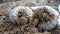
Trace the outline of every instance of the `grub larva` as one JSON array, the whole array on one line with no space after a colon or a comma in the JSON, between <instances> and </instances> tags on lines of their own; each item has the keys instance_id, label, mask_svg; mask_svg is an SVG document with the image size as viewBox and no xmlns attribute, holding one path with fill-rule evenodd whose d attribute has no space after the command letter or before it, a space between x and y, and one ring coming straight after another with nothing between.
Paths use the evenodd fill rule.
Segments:
<instances>
[{"instance_id":1,"label":"grub larva","mask_svg":"<svg viewBox=\"0 0 60 34\"><path fill-rule=\"evenodd\" d=\"M27 15L28 15L31 19L33 15L34 15L32 10L39 12L41 8L42 10L44 7L48 9L50 11L47 11L54 15L54 17L49 21L43 24L40 23L42 22L39 22L38 27L38 29L49 30L50 30L56 27L56 26L58 22L58 18L56 17L60 17L57 15L59 15L58 11L57 11L51 7L49 6L40 6L30 7L18 6L19 7L15 7L14 10L13 8L9 15L9 19L13 22L11 23L15 23L15 19L16 21L18 18L18 14L19 10L24 9L25 10ZM40 16L38 16L36 17L40 20L42 18L38 18L38 17L42 17ZM47 19L47 18L46 17L46 19ZM54 18L54 19L53 20L53 18ZM44 19L43 18L43 20L44 20Z\"/></svg>"}]
</instances>

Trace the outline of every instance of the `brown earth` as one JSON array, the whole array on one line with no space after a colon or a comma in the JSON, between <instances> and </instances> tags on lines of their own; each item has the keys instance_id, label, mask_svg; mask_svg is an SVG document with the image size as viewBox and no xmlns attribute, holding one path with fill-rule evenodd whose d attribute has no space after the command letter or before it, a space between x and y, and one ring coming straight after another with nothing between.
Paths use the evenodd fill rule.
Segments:
<instances>
[{"instance_id":1,"label":"brown earth","mask_svg":"<svg viewBox=\"0 0 60 34\"><path fill-rule=\"evenodd\" d=\"M9 14L12 9L16 6L20 6L18 5L23 6L38 6L45 5L49 5L56 9L57 11L57 2L52 1L54 0L47 1L49 0L0 0L0 4L1 2L0 7L0 34L60 34L60 29L59 29L57 24L57 27L50 31L48 31L40 32L36 26L35 28L35 22L31 25L26 26L28 25L26 24L24 25L20 24L22 25L17 25L20 23L16 24L12 24L10 20L9 19ZM38 19L33 19L36 20L37 20ZM37 22L38 21L36 21L36 22ZM34 25L34 26L33 27L33 25Z\"/></svg>"}]
</instances>

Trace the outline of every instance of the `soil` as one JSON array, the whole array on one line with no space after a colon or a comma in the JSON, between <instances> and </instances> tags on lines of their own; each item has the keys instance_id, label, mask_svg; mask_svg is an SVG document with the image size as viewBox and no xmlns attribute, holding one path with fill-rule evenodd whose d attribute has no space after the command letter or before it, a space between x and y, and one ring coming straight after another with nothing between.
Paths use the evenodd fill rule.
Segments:
<instances>
[{"instance_id":1,"label":"soil","mask_svg":"<svg viewBox=\"0 0 60 34\"><path fill-rule=\"evenodd\" d=\"M31 21L29 21L29 17L28 17L23 16L25 17L21 16L23 17L18 16L22 19L18 19L16 23L17 24L12 24L12 23L9 18L9 14L11 10L15 7L20 5L21 6L30 6L28 7L33 6L39 6L44 5L42 6L47 5L49 5L56 9L58 12L57 6L57 2L54 2L54 0L46 1L48 0L0 0L0 34L60 34L59 31L60 33L60 28L58 28L58 24L56 27L57 28L55 28L50 31L45 31L43 32L38 30L37 26L36 26L38 22L38 19L34 17ZM49 17L49 16L48 15L48 17ZM24 19L24 20L23 21L23 19ZM49 20L50 20L50 19L49 18ZM30 22L30 23L29 24L29 22Z\"/></svg>"}]
</instances>

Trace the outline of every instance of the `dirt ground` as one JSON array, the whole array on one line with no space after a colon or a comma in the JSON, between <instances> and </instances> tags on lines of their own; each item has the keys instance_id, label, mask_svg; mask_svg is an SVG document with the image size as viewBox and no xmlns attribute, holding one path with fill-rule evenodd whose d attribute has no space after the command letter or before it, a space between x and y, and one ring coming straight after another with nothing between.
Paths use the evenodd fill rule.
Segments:
<instances>
[{"instance_id":1,"label":"dirt ground","mask_svg":"<svg viewBox=\"0 0 60 34\"><path fill-rule=\"evenodd\" d=\"M60 28L59 30L58 25L55 27L57 28L55 28L50 31L46 31L42 32L38 30L38 28L32 25L27 25L29 26L24 25L12 24L10 20L9 19L9 14L11 10L15 7L20 5L21 6L41 6L48 5L52 7L58 11L58 7L57 9L58 5L58 1L56 2L53 0L0 0L0 34L60 34Z\"/></svg>"}]
</instances>

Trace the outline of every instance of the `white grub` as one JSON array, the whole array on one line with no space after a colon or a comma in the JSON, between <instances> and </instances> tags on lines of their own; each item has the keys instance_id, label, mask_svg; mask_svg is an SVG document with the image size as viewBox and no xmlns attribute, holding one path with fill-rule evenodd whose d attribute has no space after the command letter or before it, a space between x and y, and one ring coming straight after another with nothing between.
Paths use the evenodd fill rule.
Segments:
<instances>
[{"instance_id":1,"label":"white grub","mask_svg":"<svg viewBox=\"0 0 60 34\"><path fill-rule=\"evenodd\" d=\"M9 15L9 19L13 22L15 23L15 20L19 19L18 18L18 14L19 10L23 9L26 10L27 15L31 18L30 19L32 18L33 14L32 10L28 7L21 6L17 6L19 7L14 7L16 8L12 9Z\"/></svg>"},{"instance_id":2,"label":"white grub","mask_svg":"<svg viewBox=\"0 0 60 34\"><path fill-rule=\"evenodd\" d=\"M14 9L12 9L12 11L10 12L10 14L9 14L9 18L13 22L15 23L15 20L17 20L18 19L18 12L19 12L19 10L24 9L26 10L26 12L29 17L32 18L33 15L33 11L32 10L34 10L34 11L40 11L39 9L46 7L53 14L54 14L54 20L51 20L44 24L41 24L39 23L38 27L39 29L43 29L43 30L50 30L56 27L58 21L57 20L58 20L57 17L60 17L58 16L59 13L58 13L59 12L54 9L52 7L49 6L35 6L35 7L31 7L30 9L29 7L19 6L14 8ZM31 9L33 9L31 10Z\"/></svg>"},{"instance_id":3,"label":"white grub","mask_svg":"<svg viewBox=\"0 0 60 34\"><path fill-rule=\"evenodd\" d=\"M38 26L39 30L41 29L46 30L50 30L56 27L56 26L58 22L57 20L59 19L56 17L60 17L57 15L59 14L58 11L57 11L51 7L49 6L37 6L35 7L31 7L32 9L36 11L40 11L40 9L46 7L53 15L54 13L54 19L51 20L44 24L40 24L40 22Z\"/></svg>"}]
</instances>

